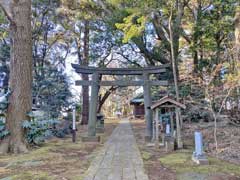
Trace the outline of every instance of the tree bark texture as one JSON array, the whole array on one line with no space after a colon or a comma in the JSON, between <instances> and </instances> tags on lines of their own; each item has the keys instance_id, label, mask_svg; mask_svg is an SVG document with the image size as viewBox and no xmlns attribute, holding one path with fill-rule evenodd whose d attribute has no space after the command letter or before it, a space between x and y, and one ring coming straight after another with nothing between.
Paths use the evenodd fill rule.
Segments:
<instances>
[{"instance_id":1,"label":"tree bark texture","mask_svg":"<svg viewBox=\"0 0 240 180\"><path fill-rule=\"evenodd\" d=\"M180 32L182 20L184 13L184 2L178 1L176 1L177 16L176 17L173 21L172 19L173 23L172 25L173 27L171 31L173 32L169 32L169 37L173 36L172 37L172 41L170 37L170 46L171 50L170 53L172 57L173 55L175 56L170 58L175 61L176 69L176 73L178 81L179 79L179 71L178 64L179 58L178 60L179 54L179 48L180 36ZM172 44L173 47L171 47L171 42ZM169 23L171 23L170 21ZM173 54L172 52L173 50ZM170 34L171 33L173 34Z\"/></svg>"},{"instance_id":2,"label":"tree bark texture","mask_svg":"<svg viewBox=\"0 0 240 180\"><path fill-rule=\"evenodd\" d=\"M82 86L82 97L83 101L82 108L82 124L88 124L89 106L89 86ZM89 62L89 21L87 20L85 20L84 25L85 25L84 32L84 37L83 42L84 40L83 51L83 58L82 65L87 66L88 66ZM82 74L82 80L86 80L87 81L89 80L89 76L86 74Z\"/></svg>"},{"instance_id":3,"label":"tree bark texture","mask_svg":"<svg viewBox=\"0 0 240 180\"><path fill-rule=\"evenodd\" d=\"M31 111L32 105L32 41L31 18L31 0L14 0L10 5L10 10L9 14L11 14L10 24L11 46L11 52L10 75L9 85L12 93L9 99L9 105L7 110L6 127L10 131L10 135L3 140L0 147L0 152L3 153L9 152L14 153L19 153L26 152L27 148L24 136L24 131L22 127L22 122L29 119L27 113Z\"/></svg>"},{"instance_id":4,"label":"tree bark texture","mask_svg":"<svg viewBox=\"0 0 240 180\"><path fill-rule=\"evenodd\" d=\"M235 45L236 53L235 57L236 61L240 61L240 7L239 5L236 9L235 20Z\"/></svg>"},{"instance_id":5,"label":"tree bark texture","mask_svg":"<svg viewBox=\"0 0 240 180\"><path fill-rule=\"evenodd\" d=\"M197 6L196 10L193 10L194 14L194 25L193 42L193 59L194 69L194 73L197 74L199 69L199 47L201 36L201 32L199 27L203 26L202 25L202 1L197 1Z\"/></svg>"},{"instance_id":6,"label":"tree bark texture","mask_svg":"<svg viewBox=\"0 0 240 180\"><path fill-rule=\"evenodd\" d=\"M179 94L178 79L179 76L178 75L177 66L178 68L177 59L178 55L176 51L176 46L174 46L175 39L173 34L172 27L172 17L173 9L171 9L171 13L169 19L169 29L170 41L171 51L172 65L174 80L174 84L176 96L177 101L179 102L180 98ZM183 146L181 135L180 120L181 113L179 108L177 108L176 111L176 116L177 140L177 144L178 148L182 148ZM177 46L178 47L179 43Z\"/></svg>"}]
</instances>

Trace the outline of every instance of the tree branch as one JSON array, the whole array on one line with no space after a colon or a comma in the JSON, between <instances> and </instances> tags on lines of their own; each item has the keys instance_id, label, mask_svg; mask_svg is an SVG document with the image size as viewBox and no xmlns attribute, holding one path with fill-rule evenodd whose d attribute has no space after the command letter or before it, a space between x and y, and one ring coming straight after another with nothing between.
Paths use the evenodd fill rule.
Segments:
<instances>
[{"instance_id":1,"label":"tree branch","mask_svg":"<svg viewBox=\"0 0 240 180\"><path fill-rule=\"evenodd\" d=\"M154 66L155 64L154 60L162 63L163 64L169 63L169 60L165 58L165 57L158 54L158 55L149 51L146 47L146 46L142 38L143 37L137 37L139 38L134 38L133 41L139 49L141 54L146 58L148 66L149 65Z\"/></svg>"},{"instance_id":2,"label":"tree branch","mask_svg":"<svg viewBox=\"0 0 240 180\"><path fill-rule=\"evenodd\" d=\"M132 61L126 54L125 56L123 52L117 52L116 54L120 55L121 56L130 63L137 66L138 67L142 67L140 64L135 61Z\"/></svg>"},{"instance_id":3,"label":"tree branch","mask_svg":"<svg viewBox=\"0 0 240 180\"><path fill-rule=\"evenodd\" d=\"M102 98L100 95L99 99L99 103L97 112L100 113L101 111L101 109L103 105L108 98L113 92L117 90L117 88L120 88L117 86L112 86L111 88L107 90L103 96Z\"/></svg>"},{"instance_id":4,"label":"tree branch","mask_svg":"<svg viewBox=\"0 0 240 180\"><path fill-rule=\"evenodd\" d=\"M161 19L163 18L158 14L156 13L155 12L154 17L152 21L156 31L156 33L159 39L166 43L166 47L168 50L169 52L170 50L170 45L169 41L168 34L165 30L164 32L164 26Z\"/></svg>"},{"instance_id":5,"label":"tree branch","mask_svg":"<svg viewBox=\"0 0 240 180\"><path fill-rule=\"evenodd\" d=\"M188 35L187 34L184 30L185 29L181 28L181 34L184 39L190 44L191 44L191 40L192 41L190 36Z\"/></svg>"},{"instance_id":6,"label":"tree branch","mask_svg":"<svg viewBox=\"0 0 240 180\"><path fill-rule=\"evenodd\" d=\"M13 17L11 16L13 16L11 12L11 8L10 10L12 2L11 0L0 0L0 9L1 7L3 11L6 16L11 23L13 23Z\"/></svg>"}]
</instances>

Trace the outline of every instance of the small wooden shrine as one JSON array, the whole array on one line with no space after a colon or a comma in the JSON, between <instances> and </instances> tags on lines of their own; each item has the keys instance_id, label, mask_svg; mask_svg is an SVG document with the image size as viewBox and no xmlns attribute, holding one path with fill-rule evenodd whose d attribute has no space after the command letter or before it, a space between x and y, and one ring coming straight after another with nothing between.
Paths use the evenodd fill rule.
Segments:
<instances>
[{"instance_id":1,"label":"small wooden shrine","mask_svg":"<svg viewBox=\"0 0 240 180\"><path fill-rule=\"evenodd\" d=\"M143 118L145 114L144 105L144 96L143 94L139 94L139 95L135 97L132 100L131 98L130 105L133 106L133 116L136 118Z\"/></svg>"},{"instance_id":2,"label":"small wooden shrine","mask_svg":"<svg viewBox=\"0 0 240 180\"><path fill-rule=\"evenodd\" d=\"M178 148L182 147L181 133L180 120L180 109L186 109L185 105L179 102L168 96L165 96L159 100L154 103L151 107L153 111L154 115L153 126L153 140L157 146L158 148L159 144L159 135L161 134L162 139L163 143L167 149L173 150L174 148L174 143L176 139Z\"/></svg>"}]
</instances>

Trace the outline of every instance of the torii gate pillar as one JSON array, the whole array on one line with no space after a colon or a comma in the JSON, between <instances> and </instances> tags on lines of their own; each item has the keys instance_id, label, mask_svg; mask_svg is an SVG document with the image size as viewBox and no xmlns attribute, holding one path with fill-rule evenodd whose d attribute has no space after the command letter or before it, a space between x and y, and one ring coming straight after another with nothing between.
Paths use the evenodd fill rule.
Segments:
<instances>
[{"instance_id":1,"label":"torii gate pillar","mask_svg":"<svg viewBox=\"0 0 240 180\"><path fill-rule=\"evenodd\" d=\"M143 76L144 83L143 87L144 91L144 105L145 111L146 127L146 131L145 140L149 142L150 141L152 140L152 134L153 136L152 127L152 112L151 107L152 103L151 94L151 87L149 79L149 75L148 73L144 73Z\"/></svg>"}]
</instances>

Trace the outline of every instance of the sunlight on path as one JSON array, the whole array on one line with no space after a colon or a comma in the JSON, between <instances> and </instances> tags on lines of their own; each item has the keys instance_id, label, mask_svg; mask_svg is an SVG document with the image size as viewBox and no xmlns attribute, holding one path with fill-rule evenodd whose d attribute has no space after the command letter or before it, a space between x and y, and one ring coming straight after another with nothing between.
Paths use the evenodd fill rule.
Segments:
<instances>
[{"instance_id":1,"label":"sunlight on path","mask_svg":"<svg viewBox=\"0 0 240 180\"><path fill-rule=\"evenodd\" d=\"M88 170L87 175L83 180L148 180L148 178L144 171L143 165L143 161L136 143L136 141L128 119L123 119L119 124L103 147L92 162Z\"/></svg>"}]
</instances>

